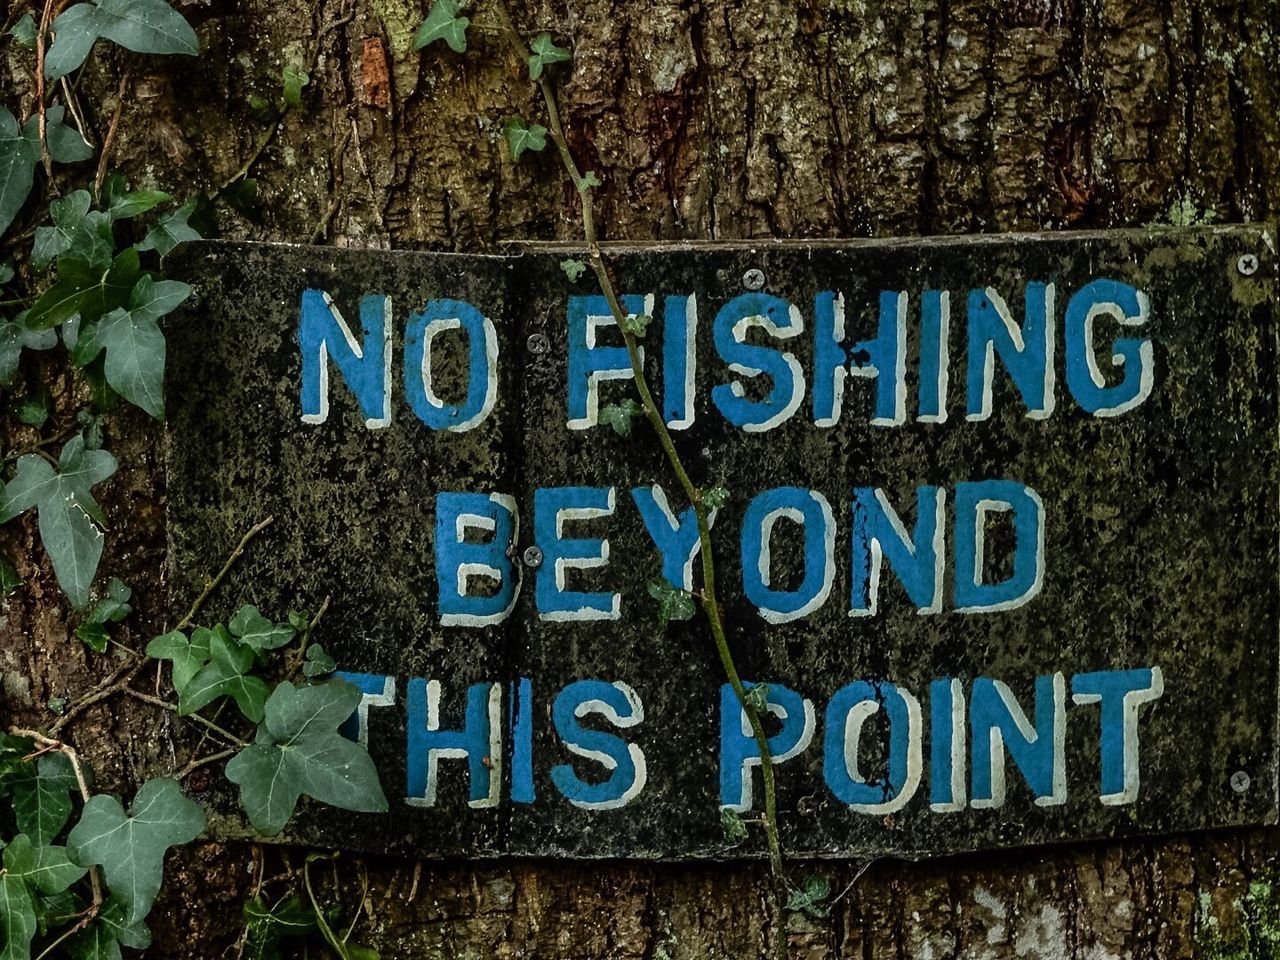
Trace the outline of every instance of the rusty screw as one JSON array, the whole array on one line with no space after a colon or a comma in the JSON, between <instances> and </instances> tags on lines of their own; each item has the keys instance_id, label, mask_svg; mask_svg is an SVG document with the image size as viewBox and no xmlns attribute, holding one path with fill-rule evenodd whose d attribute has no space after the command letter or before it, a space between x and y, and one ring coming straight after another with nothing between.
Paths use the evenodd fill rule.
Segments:
<instances>
[{"instance_id":1,"label":"rusty screw","mask_svg":"<svg viewBox=\"0 0 1280 960\"><path fill-rule=\"evenodd\" d=\"M752 291L759 291L765 286L765 275L760 269L752 268L745 272L742 278L742 284L745 289Z\"/></svg>"},{"instance_id":2,"label":"rusty screw","mask_svg":"<svg viewBox=\"0 0 1280 960\"><path fill-rule=\"evenodd\" d=\"M1251 785L1251 777L1243 770L1238 770L1230 776L1230 785L1233 791L1239 794L1242 794L1248 791Z\"/></svg>"},{"instance_id":3,"label":"rusty screw","mask_svg":"<svg viewBox=\"0 0 1280 960\"><path fill-rule=\"evenodd\" d=\"M1257 270L1259 266L1259 260L1257 256L1251 253L1247 253L1240 256L1237 261L1237 269L1240 274L1244 276L1252 276Z\"/></svg>"},{"instance_id":4,"label":"rusty screw","mask_svg":"<svg viewBox=\"0 0 1280 960\"><path fill-rule=\"evenodd\" d=\"M539 567L543 560L543 552L536 546L530 546L524 550L522 557L524 564L529 567L535 569Z\"/></svg>"},{"instance_id":5,"label":"rusty screw","mask_svg":"<svg viewBox=\"0 0 1280 960\"><path fill-rule=\"evenodd\" d=\"M530 354L537 355L541 355L547 353L550 347L548 338L544 334L536 333L529 336L527 342L527 349Z\"/></svg>"}]
</instances>

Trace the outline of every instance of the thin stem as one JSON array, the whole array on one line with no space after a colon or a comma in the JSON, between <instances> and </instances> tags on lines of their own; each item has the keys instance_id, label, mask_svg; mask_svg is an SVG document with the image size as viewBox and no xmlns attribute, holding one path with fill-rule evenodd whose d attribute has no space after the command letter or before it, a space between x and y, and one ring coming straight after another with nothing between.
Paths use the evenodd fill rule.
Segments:
<instances>
[{"instance_id":1,"label":"thin stem","mask_svg":"<svg viewBox=\"0 0 1280 960\"><path fill-rule=\"evenodd\" d=\"M218 573L206 586L202 592L196 599L187 613L177 625L174 630L183 630L190 626L202 606L209 596L219 585L242 554L250 540L273 522L273 516L268 516L254 526L243 536Z\"/></svg>"},{"instance_id":2,"label":"thin stem","mask_svg":"<svg viewBox=\"0 0 1280 960\"><path fill-rule=\"evenodd\" d=\"M555 88L546 73L537 83L548 115L548 130L568 175L580 197L582 223L590 263L612 315L623 336L636 388L645 414L684 493L695 510L702 560L703 588L700 598L724 672L749 722L760 754L765 796L765 829L774 883L775 903L779 905L786 880L777 823L776 790L771 751L759 712L747 699L747 692L737 670L726 635L717 596L716 575L708 514L700 491L687 472L649 386L635 335L627 323L628 314L619 302L608 266L602 255L595 228L591 185L586 184L568 147L561 120ZM530 52L514 26L504 0L495 0L499 22L512 50L525 63ZM786 935L781 908L777 918L779 955L785 955Z\"/></svg>"},{"instance_id":3,"label":"thin stem","mask_svg":"<svg viewBox=\"0 0 1280 960\"><path fill-rule=\"evenodd\" d=\"M126 687L147 664L146 659L136 663L127 664L116 671L89 693L75 702L50 728L51 734L55 736L72 721L92 705L106 699Z\"/></svg>"},{"instance_id":4,"label":"thin stem","mask_svg":"<svg viewBox=\"0 0 1280 960\"><path fill-rule=\"evenodd\" d=\"M182 781L200 767L230 758L238 752L236 748L229 748L189 762L175 777L178 781Z\"/></svg>"},{"instance_id":5,"label":"thin stem","mask_svg":"<svg viewBox=\"0 0 1280 960\"><path fill-rule=\"evenodd\" d=\"M243 748L250 746L248 742L236 736L217 724L196 713L192 713L185 717L199 723L231 743ZM177 705L156 697L141 692L129 687L124 687L121 692L138 700L167 710L176 714L178 709Z\"/></svg>"},{"instance_id":6,"label":"thin stem","mask_svg":"<svg viewBox=\"0 0 1280 960\"><path fill-rule=\"evenodd\" d=\"M125 94L131 76L132 68L127 68L121 78L118 89L118 105L110 123L101 151L99 162L94 181L94 195L101 201L101 191L106 175L109 161L114 145L119 126L125 106Z\"/></svg>"}]
</instances>

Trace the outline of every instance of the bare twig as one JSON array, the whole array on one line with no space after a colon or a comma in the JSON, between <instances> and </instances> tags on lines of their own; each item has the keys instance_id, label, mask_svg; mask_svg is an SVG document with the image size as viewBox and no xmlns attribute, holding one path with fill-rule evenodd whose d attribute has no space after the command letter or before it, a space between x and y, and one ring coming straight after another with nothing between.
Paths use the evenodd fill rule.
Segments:
<instances>
[{"instance_id":1,"label":"bare twig","mask_svg":"<svg viewBox=\"0 0 1280 960\"><path fill-rule=\"evenodd\" d=\"M46 53L45 42L50 23L54 0L45 0L36 40L36 96L39 119L39 135L41 154L47 177L52 177L52 162L47 145L46 129L47 125L45 95L45 57Z\"/></svg>"},{"instance_id":2,"label":"bare twig","mask_svg":"<svg viewBox=\"0 0 1280 960\"><path fill-rule=\"evenodd\" d=\"M183 630L191 625L203 604L224 578L242 554L250 540L273 522L273 517L269 516L253 526L241 539L217 574L207 585L193 603L187 613L177 625L174 630Z\"/></svg>"},{"instance_id":3,"label":"bare twig","mask_svg":"<svg viewBox=\"0 0 1280 960\"><path fill-rule=\"evenodd\" d=\"M109 126L108 131L104 139L94 183L94 195L101 203L101 191L121 119L125 106L125 96L127 87L131 78L132 68L127 68L121 78L118 89L118 104Z\"/></svg>"},{"instance_id":4,"label":"bare twig","mask_svg":"<svg viewBox=\"0 0 1280 960\"><path fill-rule=\"evenodd\" d=\"M143 660L121 666L88 694L76 700L71 706L50 728L50 732L54 737L73 720L91 706L106 699L125 688L141 671L149 661Z\"/></svg>"},{"instance_id":5,"label":"bare twig","mask_svg":"<svg viewBox=\"0 0 1280 960\"><path fill-rule=\"evenodd\" d=\"M233 734L217 724L196 713L192 713L185 717L204 726L227 741L241 748L248 747L249 743ZM165 700L141 692L131 687L124 687L121 692L140 701L165 709L176 714L178 709L176 705Z\"/></svg>"},{"instance_id":6,"label":"bare twig","mask_svg":"<svg viewBox=\"0 0 1280 960\"><path fill-rule=\"evenodd\" d=\"M175 777L178 781L183 781L192 773L202 767L231 757L238 752L236 748L229 748L210 755L190 761Z\"/></svg>"}]
</instances>

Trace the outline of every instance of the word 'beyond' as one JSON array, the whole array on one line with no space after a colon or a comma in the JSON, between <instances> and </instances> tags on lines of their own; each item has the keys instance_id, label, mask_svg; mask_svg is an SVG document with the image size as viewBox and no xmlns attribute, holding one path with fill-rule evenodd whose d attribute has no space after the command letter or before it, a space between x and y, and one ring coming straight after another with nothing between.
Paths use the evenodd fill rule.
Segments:
<instances>
[{"instance_id":1,"label":"word 'beyond'","mask_svg":"<svg viewBox=\"0 0 1280 960\"><path fill-rule=\"evenodd\" d=\"M769 431L795 416L809 392L812 423L830 428L840 421L847 378L875 381L870 424L887 427L907 422L908 329L914 319L918 377L915 417L920 422L945 423L949 412L951 292L924 289L914 309L906 291L881 290L873 338L856 340L848 335L844 294L827 290L815 294L808 320L798 305L765 293L741 293L719 308L712 321L713 348L732 378L711 388L711 403L729 424L748 432ZM1096 278L1067 299L1060 338L1055 283L1027 282L1021 325L1001 294L991 287L969 290L966 307L964 416L977 422L990 418L997 356L1031 419L1047 419L1055 409L1056 352L1061 338L1067 391L1078 407L1090 415L1109 418L1135 408L1149 396L1154 380L1152 343L1146 338L1115 337L1104 352L1111 370L1104 375L1096 327L1101 319L1125 329L1145 326L1150 313L1147 294L1120 281ZM498 386L499 338L494 322L469 302L437 298L406 318L403 336L403 385L408 405L422 422L434 430L465 431L478 427L493 411ZM341 372L371 430L391 423L392 304L388 295L369 294L359 300L361 335L357 337L328 293L310 288L302 294L298 335L302 358L301 401L303 421L320 424L328 418L330 362ZM617 325L602 296L571 296L566 309L567 426L578 431L598 424L600 383L633 377L628 355L616 330L613 345L603 343L602 332ZM670 429L686 429L694 423L698 303L695 295L667 295L661 309L662 412ZM441 398L432 359L436 339L446 335L465 337L468 362L463 397ZM655 294L621 296L620 301L632 318L655 317ZM788 346L800 343L808 322L812 327L812 365L808 373ZM655 331L644 338L651 347L659 339Z\"/></svg>"},{"instance_id":2,"label":"word 'beyond'","mask_svg":"<svg viewBox=\"0 0 1280 960\"><path fill-rule=\"evenodd\" d=\"M919 699L910 691L887 681L861 680L839 688L825 706L821 739L823 780L835 798L856 813L883 815L900 810L918 794L927 774L929 809L939 813L1004 806L1009 789L1006 760L1011 759L1037 806L1063 805L1068 798L1065 746L1068 682L1061 672L1036 678L1031 716L1004 681L983 677L973 680L967 692L959 678L939 678L929 684L927 723ZM510 757L510 801L523 805L536 802L532 680L522 677L505 691L500 683L475 683L464 690L463 726L445 730L440 721L442 690L440 681L414 678L407 683L406 803L434 807L440 794L441 760L465 760L470 807L496 807L504 781L503 766ZM551 704L550 721L563 748L599 768L585 779L573 764L559 763L548 771L554 789L576 807L601 810L625 807L643 793L648 776L643 740L644 705L636 691L625 683L584 678L564 686ZM1134 804L1140 793L1139 706L1161 698L1164 688L1160 667L1074 674L1068 684L1073 704L1098 706L1099 801L1105 805ZM752 770L761 760L747 716L727 683L720 691L719 797L721 807L744 812L753 806ZM766 684L764 706L780 723L769 742L774 763L781 764L808 751L817 734L817 711L813 701L782 685ZM343 729L346 736L368 743L368 708L394 706L398 694L395 677L360 673L338 673L364 693L360 707ZM881 747L873 764L866 763L874 741ZM628 737L601 730L596 717ZM512 714L504 726L504 700Z\"/></svg>"}]
</instances>

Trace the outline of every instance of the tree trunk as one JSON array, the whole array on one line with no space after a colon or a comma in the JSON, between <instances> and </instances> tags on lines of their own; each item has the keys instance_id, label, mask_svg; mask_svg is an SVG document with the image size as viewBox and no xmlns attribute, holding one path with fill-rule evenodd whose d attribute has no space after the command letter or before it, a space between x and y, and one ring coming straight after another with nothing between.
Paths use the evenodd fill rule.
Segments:
<instances>
[{"instance_id":1,"label":"tree trunk","mask_svg":"<svg viewBox=\"0 0 1280 960\"><path fill-rule=\"evenodd\" d=\"M1275 218L1280 198L1280 8L1274 0L570 0L569 5L524 4L513 12L521 29L549 29L575 53L562 88L568 136L580 165L601 175L599 222L605 238L642 240L900 236ZM200 58L142 58L99 43L77 93L97 143L121 110L114 160L135 183L187 197L228 183L271 129L250 118L249 95L276 97L285 63L312 64L302 102L248 168L258 182L261 223L221 210L224 237L378 247L466 250L580 235L575 199L550 151L512 163L500 140L505 118L540 115L531 90L502 48L492 14L479 2L466 55L409 48L425 9L420 0L320 0L310 8L280 0L196 0L179 5L202 37ZM792 957L1272 957L1280 945L1280 836L1270 829L909 863L815 863L838 895L826 919L791 919ZM359 936L387 957L737 958L763 955L770 936L764 866L530 862L436 864L344 858L338 867L350 915L366 869L369 884ZM28 584L0 608L1 704L21 723L48 723L50 698L79 696L120 664L88 652L78 639L28 519L2 528ZM122 463L104 498L111 526L102 570L135 584L139 611L119 639L136 648L165 623L162 451L150 423L136 411L115 417L107 441ZM259 857L252 845L200 843L171 855L165 893L152 916L156 957L219 957L237 942L243 904L259 872L282 869L277 850ZM171 717L141 704L114 700L92 708L68 729L106 788L130 793L142 774L173 772ZM32 103L31 52L5 44L6 102ZM24 374L53 380L55 395L73 390L69 372L39 359ZM5 449L31 441L29 429L7 422Z\"/></svg>"}]
</instances>

